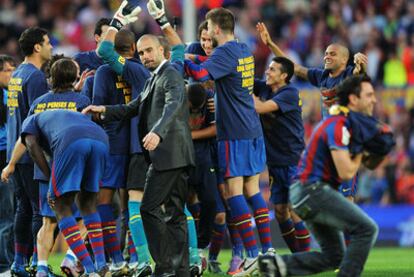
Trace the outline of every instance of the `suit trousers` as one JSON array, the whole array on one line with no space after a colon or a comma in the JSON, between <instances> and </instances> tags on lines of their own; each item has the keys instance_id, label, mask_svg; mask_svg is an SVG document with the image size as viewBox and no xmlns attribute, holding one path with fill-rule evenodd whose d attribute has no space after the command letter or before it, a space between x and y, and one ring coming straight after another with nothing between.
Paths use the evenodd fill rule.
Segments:
<instances>
[{"instance_id":1,"label":"suit trousers","mask_svg":"<svg viewBox=\"0 0 414 277\"><path fill-rule=\"evenodd\" d=\"M170 273L185 277L190 276L189 269L188 236L186 218L184 211L184 207L188 194L188 168L184 167L170 170L158 171L150 164L147 174L143 198L140 210L151 256L155 262L155 267L154 276Z\"/></svg>"}]
</instances>

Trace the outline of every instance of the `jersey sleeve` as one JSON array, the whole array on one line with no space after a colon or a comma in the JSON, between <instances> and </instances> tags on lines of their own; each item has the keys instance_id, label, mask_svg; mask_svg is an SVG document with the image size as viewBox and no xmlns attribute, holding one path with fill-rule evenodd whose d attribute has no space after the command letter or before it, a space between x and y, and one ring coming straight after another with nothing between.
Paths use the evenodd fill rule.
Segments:
<instances>
[{"instance_id":1,"label":"jersey sleeve","mask_svg":"<svg viewBox=\"0 0 414 277\"><path fill-rule=\"evenodd\" d=\"M330 124L330 125L326 130L326 134L328 147L332 150L336 149L339 150L349 150L350 137L350 133L348 128L345 124L345 120L339 120L335 122Z\"/></svg>"},{"instance_id":2,"label":"jersey sleeve","mask_svg":"<svg viewBox=\"0 0 414 277\"><path fill-rule=\"evenodd\" d=\"M48 86L46 80L46 79L43 73L39 71L38 71L34 73L33 73L28 82L26 88L27 94L28 104L30 107L35 100L35 99L44 94L48 92Z\"/></svg>"},{"instance_id":3,"label":"jersey sleeve","mask_svg":"<svg viewBox=\"0 0 414 277\"><path fill-rule=\"evenodd\" d=\"M219 48L215 49L213 53L205 62L200 65L201 66L206 69L211 76L213 80L219 79L231 73L235 70L235 64L229 56L229 52L228 54L224 49L219 47Z\"/></svg>"},{"instance_id":4,"label":"jersey sleeve","mask_svg":"<svg viewBox=\"0 0 414 277\"><path fill-rule=\"evenodd\" d=\"M22 125L21 139L23 144L26 145L25 138L28 135L33 135L37 137L41 136L40 135L40 130L38 127L36 119L37 118L36 115L31 115L25 119Z\"/></svg>"},{"instance_id":5,"label":"jersey sleeve","mask_svg":"<svg viewBox=\"0 0 414 277\"><path fill-rule=\"evenodd\" d=\"M293 91L287 90L286 91L282 91L282 92L275 95L272 99L279 107L279 109L282 113L286 113L292 111L298 110L299 108L299 96L297 91Z\"/></svg>"},{"instance_id":6,"label":"jersey sleeve","mask_svg":"<svg viewBox=\"0 0 414 277\"><path fill-rule=\"evenodd\" d=\"M98 55L102 58L105 63L110 65L113 70L119 75L122 75L123 72L126 59L118 54L114 49L114 45L112 42L108 41L102 41L98 49Z\"/></svg>"},{"instance_id":7,"label":"jersey sleeve","mask_svg":"<svg viewBox=\"0 0 414 277\"><path fill-rule=\"evenodd\" d=\"M313 86L317 86L317 88L320 84L323 73L323 70L318 68L310 68L312 69L308 69L307 76L307 77L309 81Z\"/></svg>"}]
</instances>

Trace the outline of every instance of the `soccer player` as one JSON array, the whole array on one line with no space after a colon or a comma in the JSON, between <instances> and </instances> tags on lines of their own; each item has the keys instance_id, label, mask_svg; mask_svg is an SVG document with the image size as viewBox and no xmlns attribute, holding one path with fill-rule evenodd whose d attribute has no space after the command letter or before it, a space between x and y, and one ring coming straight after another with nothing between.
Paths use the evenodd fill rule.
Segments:
<instances>
[{"instance_id":1,"label":"soccer player","mask_svg":"<svg viewBox=\"0 0 414 277\"><path fill-rule=\"evenodd\" d=\"M4 183L0 183L0 203L1 207L0 209L1 213L0 220L0 245L4 245L3 251L0 255L0 273L8 270L14 256L13 233L13 221L15 208L14 207L14 187ZM16 67L16 63L12 57L7 55L0 55L0 168L4 168L7 164L6 162L7 142L6 124L7 120L7 97L8 93L7 88L9 82L12 74Z\"/></svg>"},{"instance_id":2,"label":"soccer player","mask_svg":"<svg viewBox=\"0 0 414 277\"><path fill-rule=\"evenodd\" d=\"M39 113L46 110L65 109L79 112L91 103L88 98L73 91L75 83L79 75L79 67L73 59L60 56L53 57L59 60L50 60L51 68L49 68L50 82L52 91L41 96L34 101L29 111L29 116L35 113ZM37 276L53 276L47 265L47 261L54 244L55 238L54 234L57 224L54 212L50 207L47 201L47 193L49 185L49 178L43 175L40 169L35 164L34 171L34 180L39 181L39 197L40 213L43 218L42 226L37 235L37 249L38 253ZM2 179L7 179L14 171L17 162L25 152L26 149L19 139L9 163L7 167L3 170ZM76 270L76 264L74 259L71 267L66 263L66 268ZM82 268L77 268L78 273L82 271ZM75 212L78 209L74 207Z\"/></svg>"},{"instance_id":3,"label":"soccer player","mask_svg":"<svg viewBox=\"0 0 414 277\"><path fill-rule=\"evenodd\" d=\"M208 261L208 270L213 273L220 273L221 271L217 258L223 243L226 229L226 217L228 222L227 227L230 235L232 246L232 258L230 262L227 274L233 275L238 272L243 261L243 244L237 229L231 219L230 212L227 205L225 205L224 200L226 198L224 194L224 181L223 174L219 172L217 153L217 141L211 143L211 153L216 173L217 181L217 185L220 193L216 195L216 214L210 243ZM201 63L207 59L212 54L213 50L216 46L213 42L212 38L208 35L208 27L207 21L203 21L199 26L198 30L199 42L194 42L187 46L186 51L186 58L191 60L197 63ZM214 81L208 81L203 83L204 87L209 90L214 90ZM208 98L208 106L212 105L214 108L214 98ZM194 210L193 214L200 210L197 205L192 205Z\"/></svg>"},{"instance_id":4,"label":"soccer player","mask_svg":"<svg viewBox=\"0 0 414 277\"><path fill-rule=\"evenodd\" d=\"M247 254L240 277L256 270L258 250L251 222L251 215L244 194L248 197L248 202L252 206L262 246L262 251L267 252L271 247L270 223L268 209L259 189L259 175L264 169L266 156L262 131L259 118L254 108L252 95L254 82L254 59L249 49L245 44L237 42L234 37L234 28L235 20L233 15L228 9L218 8L208 12L206 16L208 23L208 33L218 45L210 57L205 62L198 65L186 59L186 73L199 81L214 80L216 89L215 97L217 101L216 120L219 157L219 166L224 175L229 205L236 225L242 238Z\"/></svg>"},{"instance_id":5,"label":"soccer player","mask_svg":"<svg viewBox=\"0 0 414 277\"><path fill-rule=\"evenodd\" d=\"M189 103L190 117L189 125L190 125L195 152L196 167L190 176L189 181L189 185L193 188L201 207L200 221L198 227L198 248L203 249L207 247L210 242L210 238L213 231L212 229L216 213L216 199L218 192L216 182L216 176L214 166L211 155L211 147L210 145L215 138L216 132L214 114L207 109L207 99L213 97L212 91L207 92L201 84L193 83L187 87L187 91Z\"/></svg>"},{"instance_id":6,"label":"soccer player","mask_svg":"<svg viewBox=\"0 0 414 277\"><path fill-rule=\"evenodd\" d=\"M349 50L344 46L335 42L327 47L324 58L325 65L324 69L314 68L309 69L295 63L295 67L294 71L296 75L308 81L314 86L321 90L322 99L323 101L322 114L324 118L328 114L327 109L336 102L336 94L335 87L339 84L346 78L355 74L366 72L367 57L361 53L354 54L354 60L355 66L347 66L349 55ZM257 29L263 42L268 46L277 57L285 55L281 49L273 42L266 27L263 23L257 23ZM357 176L353 176L355 177L343 183L339 188L340 192L351 201L353 201L357 190Z\"/></svg>"},{"instance_id":7,"label":"soccer player","mask_svg":"<svg viewBox=\"0 0 414 277\"><path fill-rule=\"evenodd\" d=\"M125 272L125 265L116 236L116 223L112 209L112 198L116 189L127 188L129 196L129 216L123 217L129 219L130 231L138 252L139 261L130 260L130 266L133 271L137 270L137 276L144 276L151 273L150 258L139 210L145 183L145 176L148 166L143 156L141 147L138 142L137 123L138 118L134 116L132 120L105 123L103 126L109 137L110 149L109 173L102 181L101 189L99 193L99 203L98 207L104 228L104 238L107 249L113 261L112 272ZM136 49L134 33L127 30L121 30L113 37L108 34L104 34L102 44L97 50L107 64L99 67L94 77L93 104L98 105L106 105L127 104L139 95L147 78L150 76L148 70L134 56Z\"/></svg>"},{"instance_id":8,"label":"soccer player","mask_svg":"<svg viewBox=\"0 0 414 277\"><path fill-rule=\"evenodd\" d=\"M7 105L8 109L7 126L7 161L10 162L12 152L21 132L21 124L28 114L30 106L36 98L44 94L48 91L48 87L45 76L40 69L43 63L50 59L52 47L46 30L36 27L32 27L24 31L19 38L20 47L25 57L24 61L14 72L10 80L8 88L8 96ZM26 153L20 160L16 161L16 167L13 176L17 206L14 225L15 237L15 253L14 262L11 269L12 274L27 276L25 268L28 264L28 260L32 247L36 245L36 237L42 223L41 216L39 212L39 193L38 182L33 180L33 165L29 156ZM36 250L34 248L34 255L32 259L33 266L37 263Z\"/></svg>"},{"instance_id":9,"label":"soccer player","mask_svg":"<svg viewBox=\"0 0 414 277\"><path fill-rule=\"evenodd\" d=\"M87 116L76 112L64 110L50 110L28 117L23 123L21 138L23 144L27 147L28 151L45 176L50 178L48 197L49 203L54 209L60 230L63 234L68 245L82 263L85 268L87 276L111 276L106 264L103 244L101 220L96 209L97 193L99 189L99 182L104 174L108 153L108 138L104 131ZM86 227L95 259L95 266L87 250L72 212L72 205L76 198ZM54 160L50 169L43 151Z\"/></svg>"},{"instance_id":10,"label":"soccer player","mask_svg":"<svg viewBox=\"0 0 414 277\"><path fill-rule=\"evenodd\" d=\"M378 127L378 122L371 117L376 101L375 93L369 77L361 75L348 77L337 89L339 105L330 110L331 115L321 122L314 130L301 160L299 172L299 181L293 184L290 189L290 199L294 210L303 219L311 230L321 247L321 252L314 251L281 256L275 255L266 255L260 258L260 267L265 276L310 275L340 267L337 276L360 276L369 253L377 237L378 228L374 221L365 214L358 206L347 200L336 190L342 181L352 178L360 166L363 156L363 152L368 150L368 143L373 139L360 134L371 128L374 134L374 139L377 135L389 137L390 133L386 134L385 128ZM389 142L383 141L381 147L385 149L381 161L395 144L391 139ZM351 235L351 240L346 250L341 232L347 230ZM370 164L370 153L366 158L365 164ZM372 124L366 124L367 120L371 120ZM377 163L369 168L376 167Z\"/></svg>"},{"instance_id":11,"label":"soccer player","mask_svg":"<svg viewBox=\"0 0 414 277\"><path fill-rule=\"evenodd\" d=\"M271 195L270 200L274 204L276 217L283 237L291 252L310 251L310 236L302 220L293 212L289 206L289 188L297 173L297 166L302 152L305 146L304 139L304 129L302 119L302 114L301 101L298 90L290 84L290 80L294 73L294 64L288 59L284 57L274 57L266 72L266 81L255 81L255 93L258 96L254 96L256 110L261 116L266 148L267 163L270 179Z\"/></svg>"}]
</instances>

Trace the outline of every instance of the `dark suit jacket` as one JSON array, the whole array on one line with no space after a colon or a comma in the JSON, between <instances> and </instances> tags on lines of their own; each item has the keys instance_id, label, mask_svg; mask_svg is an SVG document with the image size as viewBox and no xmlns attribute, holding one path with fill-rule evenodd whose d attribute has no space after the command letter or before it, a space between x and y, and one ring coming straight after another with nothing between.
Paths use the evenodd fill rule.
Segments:
<instances>
[{"instance_id":1,"label":"dark suit jacket","mask_svg":"<svg viewBox=\"0 0 414 277\"><path fill-rule=\"evenodd\" d=\"M175 70L168 61L166 62L155 76L148 79L140 96L128 104L107 106L104 121L125 120L133 117L139 114L139 135L141 146L143 137L151 131L159 135L161 139L160 145L153 151L148 151L143 148L144 154L156 170L160 171L194 165L194 152L190 129L188 124L189 118L189 112L185 90L184 81L182 75Z\"/></svg>"}]
</instances>

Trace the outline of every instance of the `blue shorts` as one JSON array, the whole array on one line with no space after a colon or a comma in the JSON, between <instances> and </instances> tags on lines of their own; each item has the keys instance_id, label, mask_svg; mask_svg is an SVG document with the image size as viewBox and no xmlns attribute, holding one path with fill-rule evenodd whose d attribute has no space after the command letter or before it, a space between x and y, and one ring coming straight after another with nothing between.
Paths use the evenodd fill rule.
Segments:
<instances>
[{"instance_id":1,"label":"blue shorts","mask_svg":"<svg viewBox=\"0 0 414 277\"><path fill-rule=\"evenodd\" d=\"M259 137L254 139L238 140L218 141L218 159L220 172L224 173L224 178L244 176L253 176L259 174L265 169L266 157L264 141L263 137Z\"/></svg>"},{"instance_id":2,"label":"blue shorts","mask_svg":"<svg viewBox=\"0 0 414 277\"><path fill-rule=\"evenodd\" d=\"M341 183L338 189L338 190L342 195L346 197L351 196L355 196L357 192L357 184L358 174L356 174L351 180L345 181Z\"/></svg>"},{"instance_id":3,"label":"blue shorts","mask_svg":"<svg viewBox=\"0 0 414 277\"><path fill-rule=\"evenodd\" d=\"M53 210L49 205L47 200L47 196L49 189L49 183L46 181L39 180L39 199L40 213L43 217L56 218L55 213ZM72 212L74 217L77 218L81 218L80 212L75 203L73 203L72 206Z\"/></svg>"},{"instance_id":4,"label":"blue shorts","mask_svg":"<svg viewBox=\"0 0 414 277\"><path fill-rule=\"evenodd\" d=\"M129 158L128 160L128 155L113 155L109 155L108 164L106 168L105 174L100 185L100 187L113 189L126 188L126 181L128 166Z\"/></svg>"},{"instance_id":5,"label":"blue shorts","mask_svg":"<svg viewBox=\"0 0 414 277\"><path fill-rule=\"evenodd\" d=\"M297 172L297 166L286 166L282 167L268 167L269 173L269 179L271 194L270 199L273 204L285 204L289 203L289 190L290 186L295 180Z\"/></svg>"},{"instance_id":6,"label":"blue shorts","mask_svg":"<svg viewBox=\"0 0 414 277\"><path fill-rule=\"evenodd\" d=\"M84 190L90 192L99 192L99 183L104 174L109 154L108 153L108 146L104 143L100 141L91 139L80 139L72 143L58 156L54 158L51 173L49 191L52 198L57 197L69 192Z\"/></svg>"}]
</instances>

